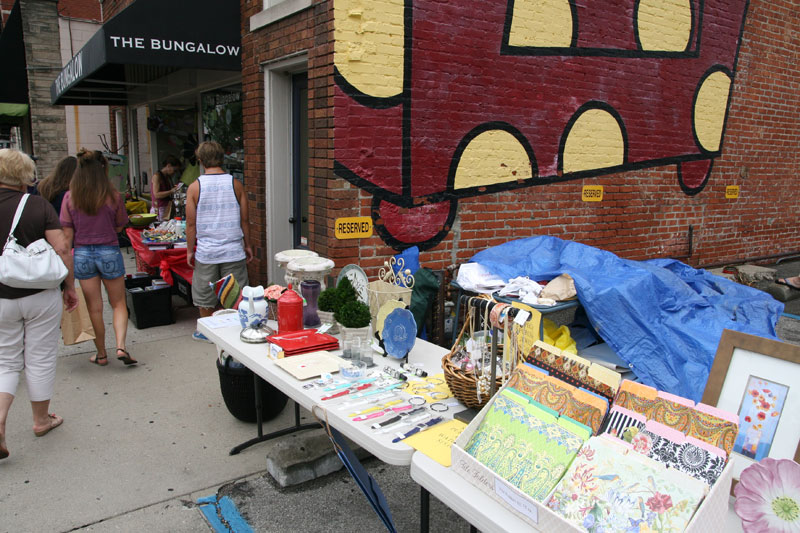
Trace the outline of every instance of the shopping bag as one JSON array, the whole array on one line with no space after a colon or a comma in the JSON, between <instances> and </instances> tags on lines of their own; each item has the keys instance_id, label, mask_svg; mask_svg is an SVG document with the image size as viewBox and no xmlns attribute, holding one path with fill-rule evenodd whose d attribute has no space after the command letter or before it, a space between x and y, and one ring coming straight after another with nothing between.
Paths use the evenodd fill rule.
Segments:
<instances>
[{"instance_id":1,"label":"shopping bag","mask_svg":"<svg viewBox=\"0 0 800 533\"><path fill-rule=\"evenodd\" d=\"M78 304L77 308L70 312L64 311L62 315L61 324L62 338L65 345L71 345L95 339L95 334L90 319L86 302L80 287L76 287L76 291L78 298Z\"/></svg>"}]
</instances>

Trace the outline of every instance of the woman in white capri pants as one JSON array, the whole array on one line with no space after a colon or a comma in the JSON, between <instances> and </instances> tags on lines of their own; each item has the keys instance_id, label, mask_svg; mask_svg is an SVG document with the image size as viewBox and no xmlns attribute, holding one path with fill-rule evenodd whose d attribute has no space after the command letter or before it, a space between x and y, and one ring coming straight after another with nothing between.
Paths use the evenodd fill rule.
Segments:
<instances>
[{"instance_id":1,"label":"woman in white capri pants","mask_svg":"<svg viewBox=\"0 0 800 533\"><path fill-rule=\"evenodd\" d=\"M9 451L5 440L7 416L15 395L21 371L25 368L25 376L33 413L33 432L39 438L63 423L63 418L49 412L49 403L53 392L62 308L69 310L76 308L78 301L74 286L73 263L67 241L53 206L41 196L29 196L15 232L18 243L24 247L43 237L51 244L69 269L62 293L59 289L19 289L0 284L0 460L9 457ZM27 187L34 182L34 163L27 155L16 150L0 149L0 242L5 243L18 205Z\"/></svg>"}]
</instances>

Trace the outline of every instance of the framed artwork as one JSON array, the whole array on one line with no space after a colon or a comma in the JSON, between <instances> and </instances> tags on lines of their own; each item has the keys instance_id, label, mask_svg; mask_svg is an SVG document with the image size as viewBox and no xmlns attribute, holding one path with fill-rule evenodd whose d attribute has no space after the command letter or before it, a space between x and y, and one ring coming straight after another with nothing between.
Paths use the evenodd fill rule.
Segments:
<instances>
[{"instance_id":1,"label":"framed artwork","mask_svg":"<svg viewBox=\"0 0 800 533\"><path fill-rule=\"evenodd\" d=\"M721 338L702 399L704 403L739 415L739 430L730 459L733 463L734 485L745 467L766 457L792 459L800 463L800 346L725 329Z\"/></svg>"}]
</instances>

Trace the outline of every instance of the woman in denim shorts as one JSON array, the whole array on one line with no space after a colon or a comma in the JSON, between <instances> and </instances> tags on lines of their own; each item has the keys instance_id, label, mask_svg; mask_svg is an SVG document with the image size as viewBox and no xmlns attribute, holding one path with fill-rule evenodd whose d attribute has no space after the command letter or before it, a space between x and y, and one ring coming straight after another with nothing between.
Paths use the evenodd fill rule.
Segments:
<instances>
[{"instance_id":1,"label":"woman in denim shorts","mask_svg":"<svg viewBox=\"0 0 800 533\"><path fill-rule=\"evenodd\" d=\"M102 366L109 364L105 344L105 325L103 319L103 305L100 280L105 287L109 302L113 310L113 324L116 340L116 358L127 365L138 363L126 350L126 339L128 315L126 306L124 278L125 270L117 235L128 222L123 198L110 182L107 174L108 164L104 156L98 151L83 149L77 154L78 166L70 183L70 189L63 199L60 217L61 223L67 236L74 245L75 278L79 280L86 302L95 335L96 353L89 362Z\"/></svg>"}]
</instances>

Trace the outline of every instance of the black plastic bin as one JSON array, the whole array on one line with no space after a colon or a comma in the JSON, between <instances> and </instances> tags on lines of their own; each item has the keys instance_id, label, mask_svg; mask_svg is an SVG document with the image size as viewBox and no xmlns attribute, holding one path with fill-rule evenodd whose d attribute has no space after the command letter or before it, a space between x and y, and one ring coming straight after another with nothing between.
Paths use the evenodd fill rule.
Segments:
<instances>
[{"instance_id":1,"label":"black plastic bin","mask_svg":"<svg viewBox=\"0 0 800 533\"><path fill-rule=\"evenodd\" d=\"M132 291L126 288L126 300L129 316L135 327L140 330L156 326L166 325L174 323L172 304L171 287L166 286L161 288L136 291Z\"/></svg>"},{"instance_id":2,"label":"black plastic bin","mask_svg":"<svg viewBox=\"0 0 800 533\"><path fill-rule=\"evenodd\" d=\"M243 365L231 366L232 356L226 356L224 366L217 358L216 363L219 376L221 391L226 407L233 416L242 421L253 423L257 421L255 402L255 385L252 371ZM267 382L259 377L262 394L262 421L268 421L278 416L288 402L288 397Z\"/></svg>"}]
</instances>

